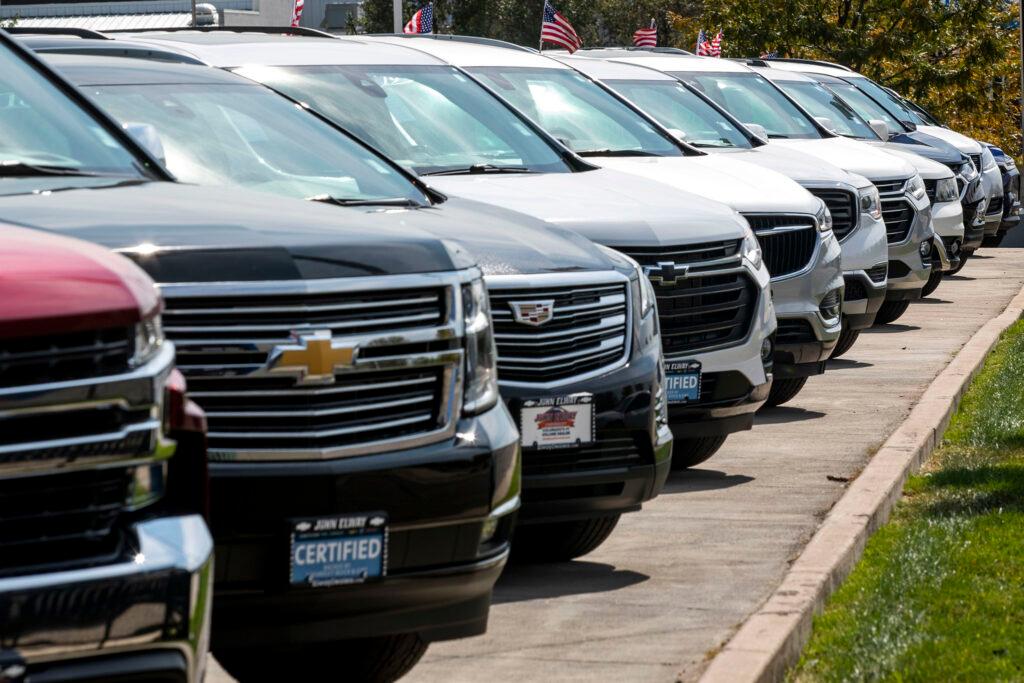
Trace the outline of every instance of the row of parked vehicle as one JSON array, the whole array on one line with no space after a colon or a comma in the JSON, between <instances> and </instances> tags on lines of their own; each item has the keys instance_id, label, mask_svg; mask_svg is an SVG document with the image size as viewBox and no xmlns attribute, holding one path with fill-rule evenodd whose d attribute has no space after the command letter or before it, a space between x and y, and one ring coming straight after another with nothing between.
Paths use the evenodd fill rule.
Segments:
<instances>
[{"instance_id":1,"label":"row of parked vehicle","mask_svg":"<svg viewBox=\"0 0 1024 683\"><path fill-rule=\"evenodd\" d=\"M1019 221L1019 177L1010 156L947 129L899 95L843 67L817 62L707 59L668 49L585 49L569 57L466 36L338 36L302 29L224 29L115 33L34 30L0 35L0 520L0 681L202 680L209 643L224 666L241 680L296 680L330 671L343 680L394 680L412 667L432 641L477 635L485 630L492 589L510 554L524 561L563 561L589 553L611 534L619 519L658 494L669 474L711 458L730 433L751 428L756 410L789 402L871 325L893 322L987 241L995 243Z\"/></svg>"}]
</instances>

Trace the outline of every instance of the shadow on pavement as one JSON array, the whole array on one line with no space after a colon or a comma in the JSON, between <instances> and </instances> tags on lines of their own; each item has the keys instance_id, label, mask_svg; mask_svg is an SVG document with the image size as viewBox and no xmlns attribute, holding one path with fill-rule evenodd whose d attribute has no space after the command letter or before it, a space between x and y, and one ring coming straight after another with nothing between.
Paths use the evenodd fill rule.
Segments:
<instances>
[{"instance_id":1,"label":"shadow on pavement","mask_svg":"<svg viewBox=\"0 0 1024 683\"><path fill-rule=\"evenodd\" d=\"M950 304L954 302L934 297L927 297L914 302L914 305L921 304Z\"/></svg>"},{"instance_id":2,"label":"shadow on pavement","mask_svg":"<svg viewBox=\"0 0 1024 683\"><path fill-rule=\"evenodd\" d=\"M720 490L742 485L753 481L754 477L745 475L731 474L716 470L702 469L691 469L680 472L670 474L662 491L662 495L680 493Z\"/></svg>"},{"instance_id":3,"label":"shadow on pavement","mask_svg":"<svg viewBox=\"0 0 1024 683\"><path fill-rule=\"evenodd\" d=\"M630 570L620 570L609 564L577 560L571 562L548 564L508 564L495 587L492 603L498 604L585 594L608 592L625 588L650 580L648 575Z\"/></svg>"},{"instance_id":4,"label":"shadow on pavement","mask_svg":"<svg viewBox=\"0 0 1024 683\"><path fill-rule=\"evenodd\" d=\"M847 358L840 358L838 359L830 359L827 364L828 369L850 369L874 367L874 364L855 360Z\"/></svg>"},{"instance_id":5,"label":"shadow on pavement","mask_svg":"<svg viewBox=\"0 0 1024 683\"><path fill-rule=\"evenodd\" d=\"M826 414L818 411L794 407L781 406L781 407L763 409L756 414L755 419L755 426L759 424L780 424L792 422L811 420L821 418L826 416Z\"/></svg>"},{"instance_id":6,"label":"shadow on pavement","mask_svg":"<svg viewBox=\"0 0 1024 683\"><path fill-rule=\"evenodd\" d=\"M953 281L973 281L977 278L970 277L963 275L957 274L959 275L948 276L944 276L943 279L944 281L948 280Z\"/></svg>"},{"instance_id":7,"label":"shadow on pavement","mask_svg":"<svg viewBox=\"0 0 1024 683\"><path fill-rule=\"evenodd\" d=\"M887 334L900 333L920 330L920 327L913 325L907 325L896 323L892 323L888 324L875 326L864 332L874 334Z\"/></svg>"}]
</instances>

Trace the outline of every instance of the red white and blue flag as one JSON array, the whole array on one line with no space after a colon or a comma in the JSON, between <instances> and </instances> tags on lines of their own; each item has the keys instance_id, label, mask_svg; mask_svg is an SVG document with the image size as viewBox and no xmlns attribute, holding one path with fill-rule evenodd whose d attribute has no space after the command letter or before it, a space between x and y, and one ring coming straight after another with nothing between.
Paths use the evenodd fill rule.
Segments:
<instances>
[{"instance_id":1,"label":"red white and blue flag","mask_svg":"<svg viewBox=\"0 0 1024 683\"><path fill-rule=\"evenodd\" d=\"M291 27L299 27L302 14L304 7L304 0L294 0L293 13L291 23Z\"/></svg>"},{"instance_id":2,"label":"red white and blue flag","mask_svg":"<svg viewBox=\"0 0 1024 683\"><path fill-rule=\"evenodd\" d=\"M633 44L638 47L657 47L657 30L655 20L652 18L649 28L643 28L636 30L633 36Z\"/></svg>"},{"instance_id":3,"label":"red white and blue flag","mask_svg":"<svg viewBox=\"0 0 1024 683\"><path fill-rule=\"evenodd\" d=\"M428 3L426 7L422 8L415 13L403 29L403 33L408 34L424 34L433 32L433 16L432 3Z\"/></svg>"},{"instance_id":4,"label":"red white and blue flag","mask_svg":"<svg viewBox=\"0 0 1024 683\"><path fill-rule=\"evenodd\" d=\"M699 56L708 56L708 50L711 49L704 30L700 29L697 37L695 54Z\"/></svg>"},{"instance_id":5,"label":"red white and blue flag","mask_svg":"<svg viewBox=\"0 0 1024 683\"><path fill-rule=\"evenodd\" d=\"M541 46L546 42L565 48L570 54L582 47L582 41L572 26L549 2L545 0L541 34Z\"/></svg>"},{"instance_id":6,"label":"red white and blue flag","mask_svg":"<svg viewBox=\"0 0 1024 683\"><path fill-rule=\"evenodd\" d=\"M722 49L723 33L720 29L715 38L710 41L709 56L714 57L721 57Z\"/></svg>"}]
</instances>

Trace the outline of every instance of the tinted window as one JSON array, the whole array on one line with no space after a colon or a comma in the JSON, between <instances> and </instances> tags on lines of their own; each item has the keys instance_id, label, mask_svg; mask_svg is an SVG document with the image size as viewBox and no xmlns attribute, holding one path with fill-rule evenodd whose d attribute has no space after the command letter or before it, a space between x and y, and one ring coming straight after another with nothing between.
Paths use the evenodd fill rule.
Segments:
<instances>
[{"instance_id":1,"label":"tinted window","mask_svg":"<svg viewBox=\"0 0 1024 683\"><path fill-rule=\"evenodd\" d=\"M903 126L884 108L855 86L843 81L842 83L829 83L828 87L835 92L863 118L868 121L875 119L884 121L893 132L903 130Z\"/></svg>"},{"instance_id":2,"label":"tinted window","mask_svg":"<svg viewBox=\"0 0 1024 683\"><path fill-rule=\"evenodd\" d=\"M869 79L862 77L856 77L850 79L855 85L884 106L891 114L903 121L907 121L919 125L927 125L924 120L908 108L898 99Z\"/></svg>"},{"instance_id":3,"label":"tinted window","mask_svg":"<svg viewBox=\"0 0 1024 683\"><path fill-rule=\"evenodd\" d=\"M831 122L831 128L840 135L861 139L877 140L878 139L868 124L858 116L852 108L833 93L817 83L805 81L782 81L777 84L814 117L828 118Z\"/></svg>"}]
</instances>

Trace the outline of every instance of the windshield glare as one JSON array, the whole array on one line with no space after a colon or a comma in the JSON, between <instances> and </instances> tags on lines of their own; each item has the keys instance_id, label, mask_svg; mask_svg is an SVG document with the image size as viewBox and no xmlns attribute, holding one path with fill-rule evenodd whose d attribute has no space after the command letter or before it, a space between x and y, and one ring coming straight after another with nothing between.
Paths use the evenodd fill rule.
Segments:
<instances>
[{"instance_id":1,"label":"windshield glare","mask_svg":"<svg viewBox=\"0 0 1024 683\"><path fill-rule=\"evenodd\" d=\"M672 132L680 135L691 145L701 148L751 148L750 139L716 109L680 83L667 80L644 81L640 80L613 80L606 83L638 106Z\"/></svg>"},{"instance_id":2,"label":"windshield glare","mask_svg":"<svg viewBox=\"0 0 1024 683\"><path fill-rule=\"evenodd\" d=\"M769 138L796 138L807 139L823 137L812 122L776 88L759 74L751 73L678 72L671 74L688 83L720 105L742 123L756 123L765 128Z\"/></svg>"},{"instance_id":3,"label":"windshield glare","mask_svg":"<svg viewBox=\"0 0 1024 683\"><path fill-rule=\"evenodd\" d=\"M406 199L419 203L429 203L423 193L405 177L363 147L290 102L261 86L216 84L176 84L173 89L158 85L113 85L87 88L89 93L120 122L148 123L156 128L163 145L169 170L181 180L197 184L238 185L301 199L324 194L337 198L366 200L381 199Z\"/></svg>"},{"instance_id":4,"label":"windshield glare","mask_svg":"<svg viewBox=\"0 0 1024 683\"><path fill-rule=\"evenodd\" d=\"M889 114L886 110L855 86L848 83L828 83L828 87L835 92L864 119L869 121L874 119L884 121L892 132L903 130L902 124Z\"/></svg>"},{"instance_id":5,"label":"windshield glare","mask_svg":"<svg viewBox=\"0 0 1024 683\"><path fill-rule=\"evenodd\" d=\"M678 146L657 131L641 116L592 81L571 69L503 67L476 67L468 70L500 95L571 149L579 153L608 151L618 153L633 151L660 156L678 156L682 154Z\"/></svg>"},{"instance_id":6,"label":"windshield glare","mask_svg":"<svg viewBox=\"0 0 1024 683\"><path fill-rule=\"evenodd\" d=\"M913 123L917 125L927 125L921 118L888 92L866 77L857 77L850 79L857 87L881 104L894 116L901 120Z\"/></svg>"},{"instance_id":7,"label":"windshield glare","mask_svg":"<svg viewBox=\"0 0 1024 683\"><path fill-rule=\"evenodd\" d=\"M143 177L133 155L127 150L96 121L44 77L6 48L0 48L0 161L25 163L38 166L59 167L78 172L136 178Z\"/></svg>"},{"instance_id":8,"label":"windshield glare","mask_svg":"<svg viewBox=\"0 0 1024 683\"><path fill-rule=\"evenodd\" d=\"M379 150L393 160L421 174L461 170L476 165L525 169L535 172L571 172L556 148L534 132L507 107L463 74L448 66L327 65L291 67L243 67L237 71L307 104Z\"/></svg>"},{"instance_id":9,"label":"windshield glare","mask_svg":"<svg viewBox=\"0 0 1024 683\"><path fill-rule=\"evenodd\" d=\"M860 118L852 108L833 93L817 83L805 81L783 81L777 84L814 117L821 117L830 119L832 130L841 136L867 140L877 140L878 138L868 124Z\"/></svg>"}]
</instances>

